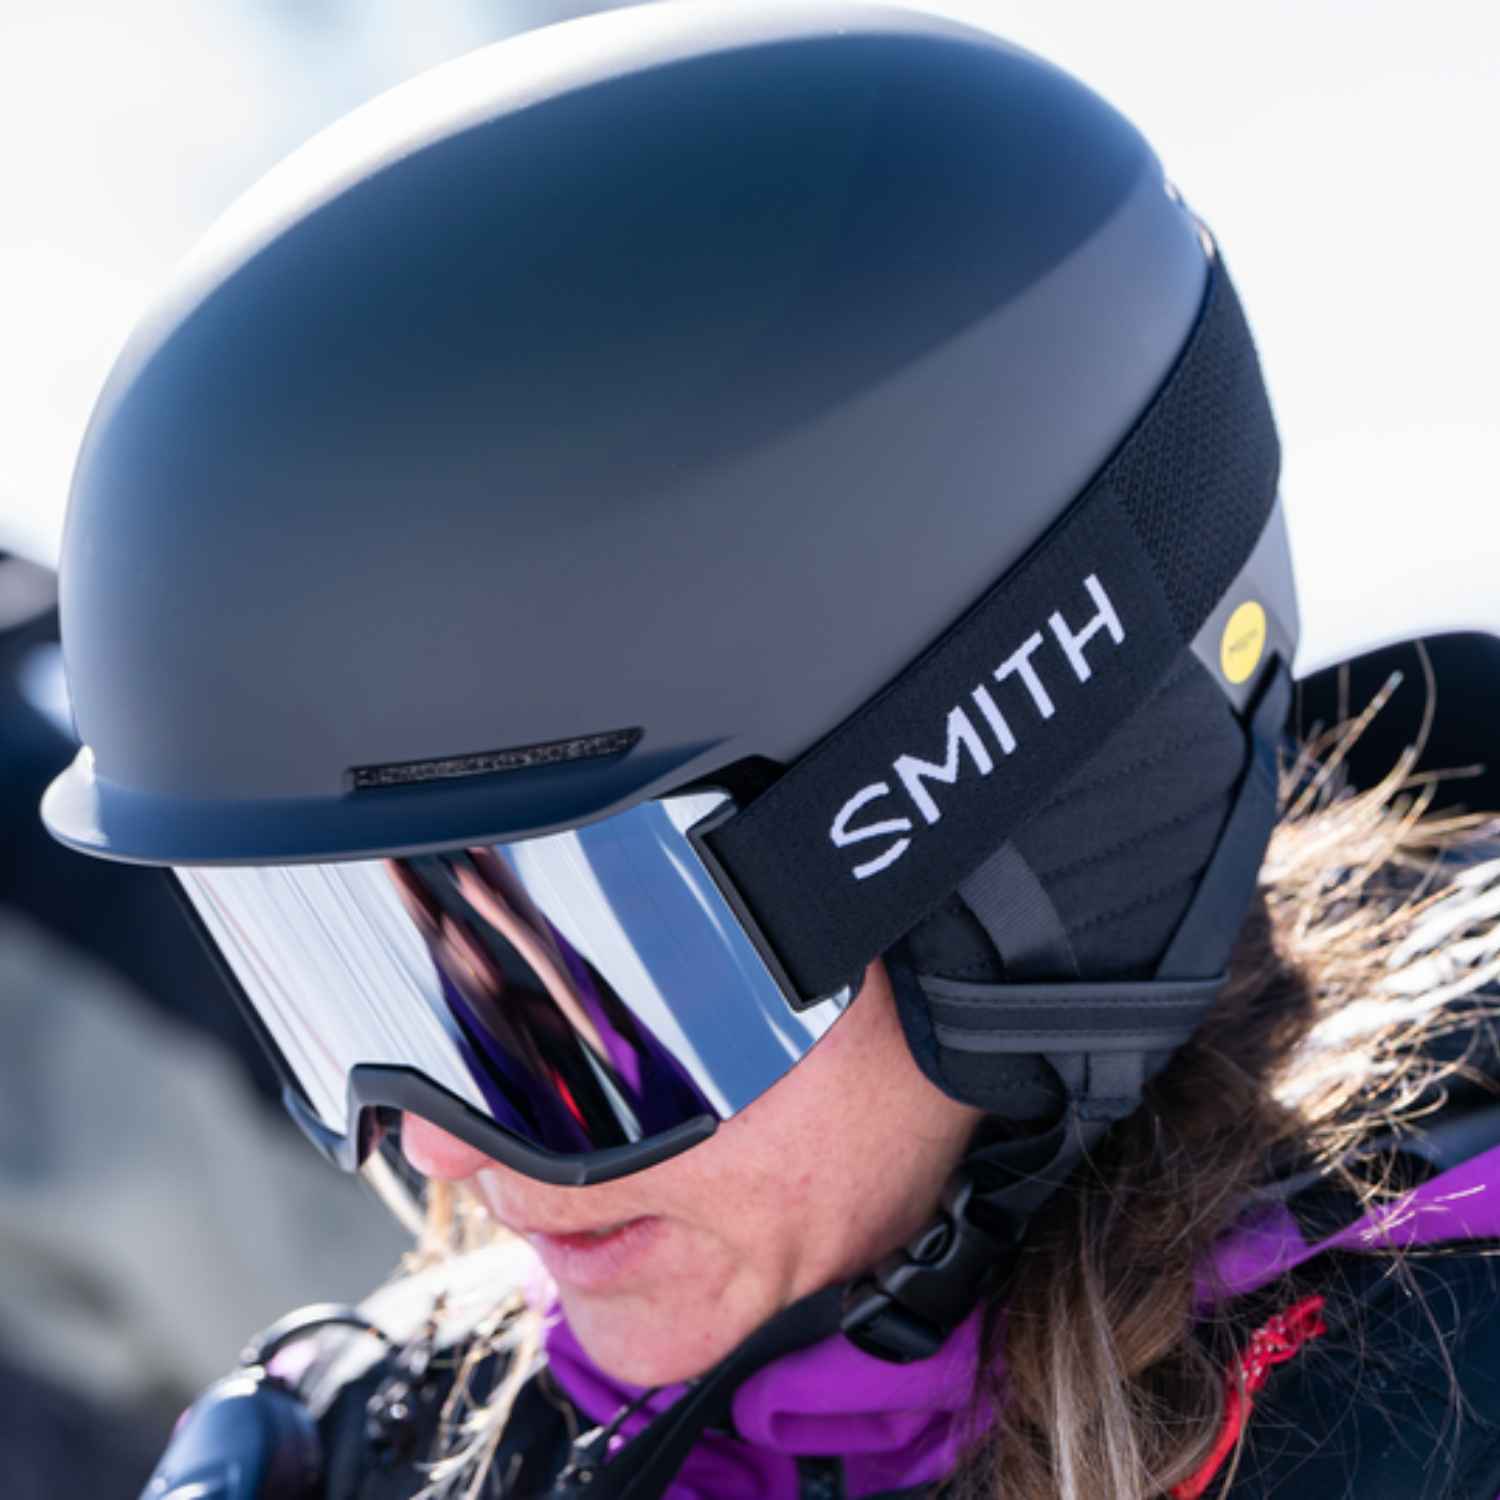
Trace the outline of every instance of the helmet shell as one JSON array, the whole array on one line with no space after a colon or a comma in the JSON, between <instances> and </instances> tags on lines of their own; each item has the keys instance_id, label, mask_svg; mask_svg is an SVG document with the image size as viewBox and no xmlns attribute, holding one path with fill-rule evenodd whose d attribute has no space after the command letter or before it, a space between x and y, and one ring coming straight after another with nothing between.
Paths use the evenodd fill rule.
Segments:
<instances>
[{"instance_id":1,"label":"helmet shell","mask_svg":"<svg viewBox=\"0 0 1500 1500\"><path fill-rule=\"evenodd\" d=\"M84 753L43 807L54 833L92 852L148 862L304 860L405 852L563 828L696 781L750 755L789 764L888 682L1030 548L1110 455L1159 388L1194 324L1207 276L1201 236L1134 127L1065 73L984 32L916 12L849 4L735 6L675 3L587 18L486 49L393 92L303 149L234 209L126 349L99 404L77 468L61 565L64 651ZM355 768L471 756L639 729L629 753L356 791Z\"/></svg>"}]
</instances>

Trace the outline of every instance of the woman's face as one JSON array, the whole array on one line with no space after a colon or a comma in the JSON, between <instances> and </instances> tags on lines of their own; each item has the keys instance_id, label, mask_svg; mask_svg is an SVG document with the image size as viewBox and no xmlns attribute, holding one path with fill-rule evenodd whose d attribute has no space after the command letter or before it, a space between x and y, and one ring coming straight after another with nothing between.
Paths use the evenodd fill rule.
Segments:
<instances>
[{"instance_id":1,"label":"woman's face","mask_svg":"<svg viewBox=\"0 0 1500 1500\"><path fill-rule=\"evenodd\" d=\"M433 1178L470 1179L496 1219L530 1241L554 1279L570 1326L599 1366L616 1377L639 1385L662 1385L704 1372L780 1309L808 1293L863 1270L916 1233L933 1215L942 1187L967 1145L981 1114L944 1096L922 1076L906 1049L886 971L877 961L850 1009L796 1068L702 1144L639 1174L591 1187L556 1187L519 1175L413 1115L403 1122L403 1148L412 1165Z\"/></svg>"}]
</instances>

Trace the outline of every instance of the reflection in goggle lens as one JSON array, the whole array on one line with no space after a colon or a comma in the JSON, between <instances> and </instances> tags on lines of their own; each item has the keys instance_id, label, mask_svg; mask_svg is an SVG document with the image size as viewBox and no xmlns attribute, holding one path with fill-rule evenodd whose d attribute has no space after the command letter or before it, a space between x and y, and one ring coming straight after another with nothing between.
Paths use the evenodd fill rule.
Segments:
<instances>
[{"instance_id":1,"label":"reflection in goggle lens","mask_svg":"<svg viewBox=\"0 0 1500 1500\"><path fill-rule=\"evenodd\" d=\"M496 1122L551 1150L572 1153L635 1142L709 1110L709 1105L668 1052L640 1025L604 979L536 907L506 861L491 847L477 847L458 853L386 861L386 869L428 949L461 1052Z\"/></svg>"}]
</instances>

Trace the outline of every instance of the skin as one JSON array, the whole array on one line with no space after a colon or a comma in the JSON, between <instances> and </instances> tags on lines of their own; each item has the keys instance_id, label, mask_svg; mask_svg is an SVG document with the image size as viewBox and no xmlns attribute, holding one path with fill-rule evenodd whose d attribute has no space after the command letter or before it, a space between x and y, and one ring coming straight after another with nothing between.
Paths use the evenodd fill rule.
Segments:
<instances>
[{"instance_id":1,"label":"skin","mask_svg":"<svg viewBox=\"0 0 1500 1500\"><path fill-rule=\"evenodd\" d=\"M652 1216L650 1242L606 1288L584 1288L558 1278L559 1297L570 1326L601 1370L633 1384L661 1385L693 1377L708 1369L775 1313L807 1293L861 1271L912 1237L933 1216L943 1185L963 1153L982 1114L943 1095L920 1073L907 1050L886 971L877 961L848 1011L798 1066L706 1141L673 1159L618 1181L580 1188L550 1186L517 1174L413 1115L403 1122L403 1148L412 1165L430 1177L471 1181L497 1221L520 1232L573 1233Z\"/></svg>"}]
</instances>

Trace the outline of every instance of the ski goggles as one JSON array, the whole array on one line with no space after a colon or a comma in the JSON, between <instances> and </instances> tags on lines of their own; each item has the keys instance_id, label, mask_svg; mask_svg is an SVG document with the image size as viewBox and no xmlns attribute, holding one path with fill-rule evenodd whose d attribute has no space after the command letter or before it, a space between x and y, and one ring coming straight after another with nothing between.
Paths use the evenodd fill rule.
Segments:
<instances>
[{"instance_id":1,"label":"ski goggles","mask_svg":"<svg viewBox=\"0 0 1500 1500\"><path fill-rule=\"evenodd\" d=\"M348 1171L357 1168L407 1109L528 1176L560 1185L600 1182L653 1165L704 1139L794 1067L848 1006L850 989L803 1006L773 968L718 885L694 832L731 808L721 792L652 801L569 832L421 855L323 864L176 867L174 874L282 1075L288 1108L322 1153Z\"/></svg>"}]
</instances>

